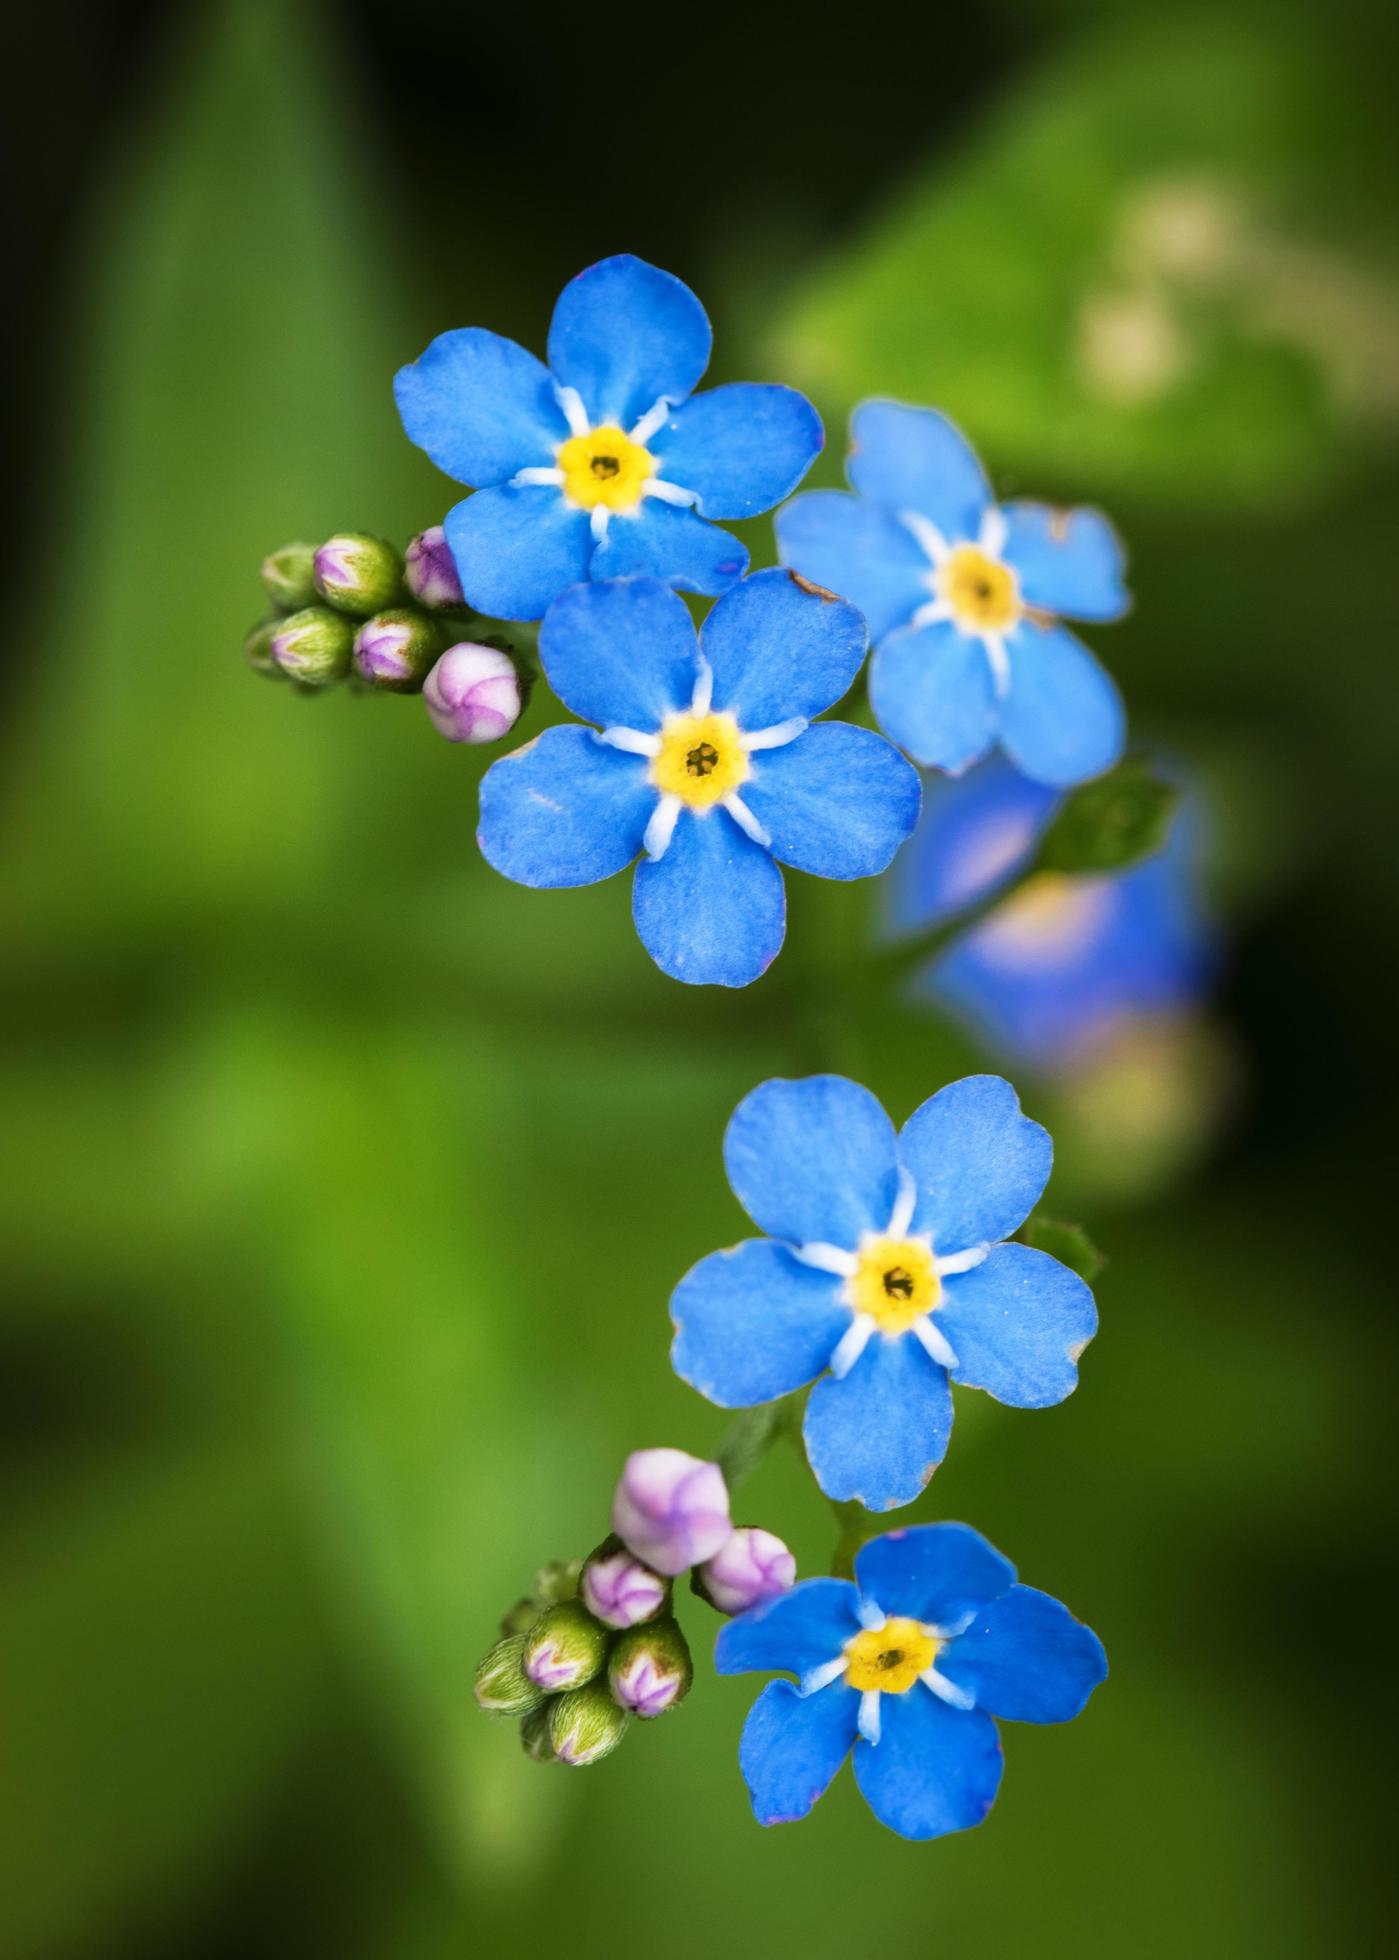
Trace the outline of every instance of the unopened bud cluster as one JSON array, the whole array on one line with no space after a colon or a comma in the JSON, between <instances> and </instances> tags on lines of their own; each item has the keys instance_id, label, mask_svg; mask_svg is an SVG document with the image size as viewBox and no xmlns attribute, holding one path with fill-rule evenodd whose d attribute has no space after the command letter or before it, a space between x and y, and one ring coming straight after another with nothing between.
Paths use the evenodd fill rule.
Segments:
<instances>
[{"instance_id":1,"label":"unopened bud cluster","mask_svg":"<svg viewBox=\"0 0 1399 1960\"><path fill-rule=\"evenodd\" d=\"M687 1642L671 1610L674 1578L689 1570L694 1590L723 1613L736 1614L791 1586L796 1564L781 1541L761 1530L732 1526L726 1482L719 1466L671 1449L652 1449L629 1456L613 1496L612 1533L584 1561L542 1568L529 1595L503 1617L500 1637L477 1667L475 1696L485 1711L521 1719L521 1744L532 1759L582 1767L599 1761L620 1743L631 1717L653 1719L679 1704L690 1688L694 1671Z\"/></svg>"},{"instance_id":2,"label":"unopened bud cluster","mask_svg":"<svg viewBox=\"0 0 1399 1960\"><path fill-rule=\"evenodd\" d=\"M386 540L361 532L340 532L318 545L295 542L269 554L261 567L262 583L276 612L250 631L243 648L249 666L269 678L290 679L300 691L319 691L349 680L362 691L422 694L433 726L449 741L468 744L498 741L512 729L524 706L525 686L508 644L495 637L479 640L465 637L468 616L452 557L440 526L414 537L404 554Z\"/></svg>"}]
</instances>

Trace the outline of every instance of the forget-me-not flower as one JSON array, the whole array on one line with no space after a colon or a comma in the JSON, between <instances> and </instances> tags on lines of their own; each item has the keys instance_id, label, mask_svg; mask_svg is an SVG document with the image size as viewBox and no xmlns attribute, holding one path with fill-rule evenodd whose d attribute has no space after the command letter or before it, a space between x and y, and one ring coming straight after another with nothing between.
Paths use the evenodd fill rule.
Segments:
<instances>
[{"instance_id":1,"label":"forget-me-not flower","mask_svg":"<svg viewBox=\"0 0 1399 1960\"><path fill-rule=\"evenodd\" d=\"M1093 656L1059 620L1113 620L1126 610L1120 543L1103 515L1089 508L1064 511L1024 500L998 505L974 451L949 420L934 411L875 399L854 410L847 475L855 494L821 490L796 497L775 519L781 560L851 599L866 615L876 650L870 673L870 699L880 724L917 762L957 774L999 742L1025 775L1061 787L1098 775L1118 759L1124 740L1124 713L1116 688Z\"/></svg>"},{"instance_id":2,"label":"forget-me-not flower","mask_svg":"<svg viewBox=\"0 0 1399 1960\"><path fill-rule=\"evenodd\" d=\"M1055 1073L1073 1066L1105 1036L1131 1021L1184 1008L1198 999L1213 966L1213 937L1201 905L1195 879L1196 831L1188 806L1176 820L1164 849L1126 871L1109 876L1039 872L974 930L964 935L918 976L917 987L953 1008L1000 1050ZM914 931L971 905L1026 863L1061 800L1055 791L1030 781L997 756L960 780L928 783L920 823L892 874L893 924Z\"/></svg>"},{"instance_id":3,"label":"forget-me-not flower","mask_svg":"<svg viewBox=\"0 0 1399 1960\"><path fill-rule=\"evenodd\" d=\"M658 581L642 579L576 585L554 602L540 629L540 661L559 699L598 728L558 725L492 767L482 782L479 842L486 859L505 876L535 887L585 886L621 871L643 852L633 885L633 918L646 950L666 973L685 982L743 986L758 978L779 950L786 926L782 864L830 879L858 879L883 871L916 822L921 792L916 772L880 734L845 723L811 721L848 691L867 648L864 622L854 607L778 568L749 577L715 604L698 639L683 599Z\"/></svg>"},{"instance_id":4,"label":"forget-me-not flower","mask_svg":"<svg viewBox=\"0 0 1399 1960\"><path fill-rule=\"evenodd\" d=\"M678 278L629 254L593 264L563 288L548 336L548 366L514 342L480 327L445 332L395 378L395 395L406 432L447 474L476 489L444 521L466 601L479 612L515 620L538 619L561 590L577 581L646 575L704 594L719 595L742 576L749 558L745 546L714 523L752 517L770 509L798 485L823 443L822 424L809 402L789 386L735 383L693 394L709 363L712 333L700 300Z\"/></svg>"},{"instance_id":5,"label":"forget-me-not flower","mask_svg":"<svg viewBox=\"0 0 1399 1960\"><path fill-rule=\"evenodd\" d=\"M672 1296L673 1364L680 1377L723 1408L773 1401L815 1380L804 1417L804 1446L825 1495L883 1510L912 1501L945 1454L952 1422L951 1381L984 1389L1010 1407L1037 1408L1061 1402L1076 1386L1078 1355L1097 1329L1094 1297L1081 1278L1044 1252L1007 1240L1037 1202L1049 1175L1053 1150L1046 1130L1023 1115L1011 1084L990 1074L954 1081L920 1106L898 1134L873 1094L841 1076L763 1082L739 1103L726 1132L723 1151L730 1184L749 1215L769 1235L708 1256L686 1275Z\"/></svg>"},{"instance_id":6,"label":"forget-me-not flower","mask_svg":"<svg viewBox=\"0 0 1399 1960\"><path fill-rule=\"evenodd\" d=\"M1016 1582L1015 1569L980 1534L960 1523L942 1523L889 1533L866 1544L855 1559L855 1583L838 1579L811 1579L733 1621L717 1635L716 1666L720 1674L784 1670L798 1679L769 1683L752 1708L740 1743L740 1765L760 1824L796 1821L811 1811L852 1749L856 1782L878 1820L907 1839L928 1840L981 1823L997 1794L1003 1765L995 1718L1052 1724L1076 1717L1108 1670L1098 1637L1049 1595Z\"/></svg>"}]
</instances>

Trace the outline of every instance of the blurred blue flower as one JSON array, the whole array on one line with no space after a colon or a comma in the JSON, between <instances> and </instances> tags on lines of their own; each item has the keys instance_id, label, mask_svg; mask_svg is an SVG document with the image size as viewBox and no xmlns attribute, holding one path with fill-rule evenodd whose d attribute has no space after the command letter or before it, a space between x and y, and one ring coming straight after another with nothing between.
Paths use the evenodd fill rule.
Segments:
<instances>
[{"instance_id":1,"label":"blurred blue flower","mask_svg":"<svg viewBox=\"0 0 1399 1960\"><path fill-rule=\"evenodd\" d=\"M987 1041L1011 1056L1055 1072L1074 1066L1104 1036L1130 1020L1185 1007L1200 997L1214 962L1213 938L1196 887L1197 827L1186 804L1163 851L1120 875L1072 877L1045 871L924 970L915 984L962 1015ZM972 904L1025 863L1059 803L1059 794L1020 775L1000 758L991 759L961 781L928 784L921 821L894 872L891 889L893 924L901 931L917 930Z\"/></svg>"},{"instance_id":2,"label":"blurred blue flower","mask_svg":"<svg viewBox=\"0 0 1399 1960\"><path fill-rule=\"evenodd\" d=\"M448 514L444 526L467 602L482 613L516 620L538 619L556 594L577 581L647 575L699 593L720 594L742 576L749 558L743 544L710 521L748 518L770 509L800 482L823 443L821 422L807 399L786 386L738 383L692 394L709 363L712 334L703 306L679 279L629 254L595 263L566 285L556 305L548 338L548 366L512 341L480 327L445 332L394 379L404 430L447 474L477 490Z\"/></svg>"},{"instance_id":3,"label":"blurred blue flower","mask_svg":"<svg viewBox=\"0 0 1399 1960\"><path fill-rule=\"evenodd\" d=\"M870 701L884 730L921 764L958 774L998 741L1026 775L1062 787L1096 775L1118 760L1124 742L1124 713L1116 688L1092 655L1058 619L1111 620L1127 610L1120 545L1105 518L1090 508L1064 512L1024 500L998 506L974 451L951 423L936 411L871 400L854 410L847 474L855 494L823 490L798 496L775 519L782 562L847 597L865 613L876 648L870 675Z\"/></svg>"},{"instance_id":4,"label":"blurred blue flower","mask_svg":"<svg viewBox=\"0 0 1399 1960\"><path fill-rule=\"evenodd\" d=\"M649 578L574 586L554 603L541 626L539 657L560 700L598 727L557 726L491 767L482 784L479 844L488 861L507 877L534 887L584 886L618 873L643 851L633 887L633 917L644 946L665 973L688 983L745 986L760 976L781 947L786 923L781 863L822 877L849 880L881 873L916 823L921 793L917 772L880 734L842 722L810 722L846 692L865 658L865 624L853 607L774 568L742 581L712 608L699 641L684 601Z\"/></svg>"},{"instance_id":5,"label":"blurred blue flower","mask_svg":"<svg viewBox=\"0 0 1399 1960\"><path fill-rule=\"evenodd\" d=\"M1012 1085L995 1075L972 1076L947 1086L918 1108L898 1135L871 1092L840 1076L763 1082L738 1105L725 1134L725 1165L733 1192L767 1236L706 1257L683 1278L672 1297L673 1365L683 1379L722 1408L771 1402L815 1380L804 1417L804 1441L813 1472L826 1496L884 1510L913 1500L945 1454L953 1419L949 1380L984 1389L1007 1405L1034 1409L1062 1401L1077 1384L1076 1359L1097 1328L1094 1296L1078 1276L1041 1250L1006 1241L1033 1209L1048 1179L1053 1149L1045 1129L1023 1115Z\"/></svg>"},{"instance_id":6,"label":"blurred blue flower","mask_svg":"<svg viewBox=\"0 0 1399 1960\"><path fill-rule=\"evenodd\" d=\"M812 1579L733 1620L716 1638L718 1672L786 1671L798 1679L768 1684L748 1715L740 1746L740 1765L760 1824L797 1821L811 1810L853 1748L855 1780L878 1820L907 1839L925 1840L980 1824L997 1795L1003 1759L995 1719L1057 1723L1076 1717L1108 1670L1098 1637L1049 1595L1016 1582L1015 1569L980 1534L960 1523L942 1523L889 1533L866 1544L856 1558L855 1581Z\"/></svg>"}]
</instances>

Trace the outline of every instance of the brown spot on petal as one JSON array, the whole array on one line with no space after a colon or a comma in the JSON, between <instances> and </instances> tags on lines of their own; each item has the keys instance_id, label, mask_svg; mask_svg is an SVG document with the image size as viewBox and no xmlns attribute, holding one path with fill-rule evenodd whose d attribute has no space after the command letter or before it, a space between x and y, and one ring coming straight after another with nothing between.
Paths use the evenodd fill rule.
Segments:
<instances>
[{"instance_id":1,"label":"brown spot on petal","mask_svg":"<svg viewBox=\"0 0 1399 1960\"><path fill-rule=\"evenodd\" d=\"M788 575L791 580L800 590L828 602L838 602L839 595L820 585L807 579L794 570L789 570Z\"/></svg>"},{"instance_id":2,"label":"brown spot on petal","mask_svg":"<svg viewBox=\"0 0 1399 1960\"><path fill-rule=\"evenodd\" d=\"M1067 540L1070 526L1071 512L1064 508L1050 506L1048 527L1050 536L1056 543L1061 544Z\"/></svg>"}]
</instances>

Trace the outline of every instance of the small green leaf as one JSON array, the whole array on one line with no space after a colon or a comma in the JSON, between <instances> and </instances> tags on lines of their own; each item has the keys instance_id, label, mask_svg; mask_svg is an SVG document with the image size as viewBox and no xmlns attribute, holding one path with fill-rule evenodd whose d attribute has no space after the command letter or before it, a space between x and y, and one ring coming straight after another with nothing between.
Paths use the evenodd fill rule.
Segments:
<instances>
[{"instance_id":1,"label":"small green leaf","mask_svg":"<svg viewBox=\"0 0 1399 1960\"><path fill-rule=\"evenodd\" d=\"M1065 1223L1036 1212L1022 1228L1022 1239L1025 1244L1048 1253L1079 1275L1086 1282L1091 1285L1106 1265L1106 1258L1080 1226Z\"/></svg>"},{"instance_id":2,"label":"small green leaf","mask_svg":"<svg viewBox=\"0 0 1399 1960\"><path fill-rule=\"evenodd\" d=\"M1071 874L1121 872L1164 847L1179 798L1179 788L1156 773L1148 757L1131 755L1106 775L1071 791L1044 835L1036 868Z\"/></svg>"}]
</instances>

